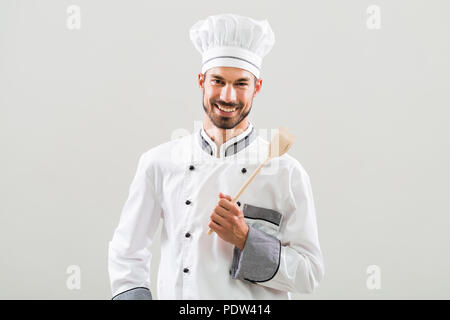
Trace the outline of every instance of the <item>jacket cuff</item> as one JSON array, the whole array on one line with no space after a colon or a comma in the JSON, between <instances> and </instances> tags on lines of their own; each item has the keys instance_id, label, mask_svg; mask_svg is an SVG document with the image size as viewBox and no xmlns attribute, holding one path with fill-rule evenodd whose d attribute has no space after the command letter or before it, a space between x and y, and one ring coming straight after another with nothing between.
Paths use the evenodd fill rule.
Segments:
<instances>
[{"instance_id":1,"label":"jacket cuff","mask_svg":"<svg viewBox=\"0 0 450 320\"><path fill-rule=\"evenodd\" d=\"M253 282L263 282L271 280L277 272L280 264L281 244L280 240L250 225L247 237L243 250L236 247L234 248L232 265L231 268L230 273L233 279L247 280Z\"/></svg>"},{"instance_id":2,"label":"jacket cuff","mask_svg":"<svg viewBox=\"0 0 450 320\"><path fill-rule=\"evenodd\" d=\"M148 288L142 287L137 287L125 291L113 297L112 300L152 300L152 296L150 291Z\"/></svg>"}]
</instances>

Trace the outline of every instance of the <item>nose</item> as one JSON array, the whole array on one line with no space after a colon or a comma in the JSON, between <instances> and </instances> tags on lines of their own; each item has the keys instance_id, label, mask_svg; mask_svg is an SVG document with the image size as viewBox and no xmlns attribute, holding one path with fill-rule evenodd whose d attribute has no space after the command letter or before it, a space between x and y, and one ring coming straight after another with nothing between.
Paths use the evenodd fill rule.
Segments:
<instances>
[{"instance_id":1,"label":"nose","mask_svg":"<svg viewBox=\"0 0 450 320\"><path fill-rule=\"evenodd\" d=\"M221 91L220 98L222 101L229 102L235 102L236 100L236 91L233 87L232 85L226 84L222 89Z\"/></svg>"}]
</instances>

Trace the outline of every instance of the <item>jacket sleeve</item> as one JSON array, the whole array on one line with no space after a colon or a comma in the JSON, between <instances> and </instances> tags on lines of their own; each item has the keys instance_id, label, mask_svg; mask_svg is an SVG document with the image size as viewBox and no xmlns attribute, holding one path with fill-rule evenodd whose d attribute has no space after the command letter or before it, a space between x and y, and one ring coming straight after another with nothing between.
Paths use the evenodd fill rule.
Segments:
<instances>
[{"instance_id":1,"label":"jacket sleeve","mask_svg":"<svg viewBox=\"0 0 450 320\"><path fill-rule=\"evenodd\" d=\"M270 235L265 232L254 227L250 227L246 242L242 251L235 247L234 251L231 273L233 278L250 281L257 284L279 290L301 293L312 293L324 276L324 269L322 253L320 249L313 196L309 177L300 164L295 164L290 173L290 193L291 205L281 223L278 237Z\"/></svg>"},{"instance_id":2,"label":"jacket sleeve","mask_svg":"<svg viewBox=\"0 0 450 320\"><path fill-rule=\"evenodd\" d=\"M108 268L113 299L151 299L151 294L149 290L150 284L150 268L151 254L148 247L151 245L153 237L157 229L162 214L162 210L154 190L154 181L149 176L150 161L145 153L140 157L136 173L129 189L128 197L123 207L121 214L119 223L109 244L108 257Z\"/></svg>"}]
</instances>

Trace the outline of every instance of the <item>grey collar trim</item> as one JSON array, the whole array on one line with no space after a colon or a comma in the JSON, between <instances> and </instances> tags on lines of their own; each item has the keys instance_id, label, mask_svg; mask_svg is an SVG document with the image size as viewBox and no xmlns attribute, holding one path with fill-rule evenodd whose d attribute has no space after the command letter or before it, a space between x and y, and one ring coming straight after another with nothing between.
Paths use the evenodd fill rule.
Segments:
<instances>
[{"instance_id":1,"label":"grey collar trim","mask_svg":"<svg viewBox=\"0 0 450 320\"><path fill-rule=\"evenodd\" d=\"M233 155L245 148L253 142L256 138L257 137L256 132L254 127L252 127L251 131L244 137L237 141L232 144L225 149L225 157ZM209 142L203 137L201 132L202 130L200 129L198 134L199 140L200 145L204 151L211 155L213 155L213 149Z\"/></svg>"}]
</instances>

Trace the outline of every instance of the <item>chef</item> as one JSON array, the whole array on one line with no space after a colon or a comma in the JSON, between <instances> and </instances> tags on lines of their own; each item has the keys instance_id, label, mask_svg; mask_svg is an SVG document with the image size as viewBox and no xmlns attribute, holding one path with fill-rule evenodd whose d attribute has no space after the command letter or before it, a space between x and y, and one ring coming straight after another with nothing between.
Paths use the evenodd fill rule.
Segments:
<instances>
[{"instance_id":1,"label":"chef","mask_svg":"<svg viewBox=\"0 0 450 320\"><path fill-rule=\"evenodd\" d=\"M261 89L262 83L260 76L262 60L274 44L274 35L268 22L231 14L211 15L190 28L190 39L202 56L201 72L198 76L198 83L203 95L204 118L202 127L191 134L154 147L140 156L136 173L129 189L129 195L123 207L119 223L109 244L108 266L113 300L130 299L152 299L149 276L151 257L150 248L160 221L162 219L161 254L157 285L158 299L291 299L291 292L310 293L316 289L324 274L323 258L319 243L314 201L309 176L299 162L287 153L278 158L270 160L234 204L231 200L268 153L268 141L259 135L255 126L249 119L253 99ZM208 228L215 232L208 236Z\"/></svg>"}]
</instances>

